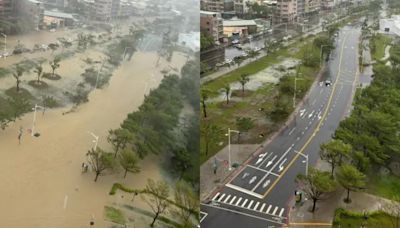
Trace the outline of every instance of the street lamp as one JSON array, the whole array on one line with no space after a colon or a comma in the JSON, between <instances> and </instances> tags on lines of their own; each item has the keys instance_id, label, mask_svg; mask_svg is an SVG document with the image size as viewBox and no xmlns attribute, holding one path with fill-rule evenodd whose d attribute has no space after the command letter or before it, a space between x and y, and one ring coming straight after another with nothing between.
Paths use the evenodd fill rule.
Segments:
<instances>
[{"instance_id":1,"label":"street lamp","mask_svg":"<svg viewBox=\"0 0 400 228\"><path fill-rule=\"evenodd\" d=\"M38 108L42 108L40 109L45 110L45 107L37 105L36 103L34 108L31 109L34 111L34 116L32 124L31 135L32 136L34 136L34 132L36 120L36 112Z\"/></svg>"},{"instance_id":2,"label":"street lamp","mask_svg":"<svg viewBox=\"0 0 400 228\"><path fill-rule=\"evenodd\" d=\"M231 130L229 127L228 130L228 134L225 135L228 136L228 158L229 170L230 172L232 168L230 167L232 167L231 164L231 136L230 138L231 132L232 132L240 134L240 132L236 130Z\"/></svg>"},{"instance_id":3,"label":"street lamp","mask_svg":"<svg viewBox=\"0 0 400 228\"><path fill-rule=\"evenodd\" d=\"M302 162L304 163L305 161L306 165L306 169L305 173L307 177L308 176L309 160L308 154L306 155L298 151L294 150L294 152L304 157L306 159Z\"/></svg>"},{"instance_id":4,"label":"street lamp","mask_svg":"<svg viewBox=\"0 0 400 228\"><path fill-rule=\"evenodd\" d=\"M92 148L96 151L99 139L99 136L98 136L93 133L89 131L87 132L92 135L94 139L92 142L95 143L94 148Z\"/></svg>"},{"instance_id":5,"label":"street lamp","mask_svg":"<svg viewBox=\"0 0 400 228\"><path fill-rule=\"evenodd\" d=\"M0 34L4 37L4 54L6 54L6 50L7 50L6 47L6 43L7 39L6 41L7 35L3 33ZM4 55L6 56L8 55Z\"/></svg>"}]
</instances>

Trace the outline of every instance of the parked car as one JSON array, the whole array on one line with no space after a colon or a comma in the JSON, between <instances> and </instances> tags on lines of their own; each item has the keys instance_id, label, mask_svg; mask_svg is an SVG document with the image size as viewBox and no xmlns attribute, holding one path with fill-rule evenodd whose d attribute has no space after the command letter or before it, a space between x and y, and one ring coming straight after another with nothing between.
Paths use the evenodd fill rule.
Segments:
<instances>
[{"instance_id":1,"label":"parked car","mask_svg":"<svg viewBox=\"0 0 400 228\"><path fill-rule=\"evenodd\" d=\"M332 82L330 80L326 80L325 82L325 86L327 86L327 87L332 85Z\"/></svg>"},{"instance_id":2,"label":"parked car","mask_svg":"<svg viewBox=\"0 0 400 228\"><path fill-rule=\"evenodd\" d=\"M239 44L240 43L239 40L236 39L231 42L233 44Z\"/></svg>"}]
</instances>

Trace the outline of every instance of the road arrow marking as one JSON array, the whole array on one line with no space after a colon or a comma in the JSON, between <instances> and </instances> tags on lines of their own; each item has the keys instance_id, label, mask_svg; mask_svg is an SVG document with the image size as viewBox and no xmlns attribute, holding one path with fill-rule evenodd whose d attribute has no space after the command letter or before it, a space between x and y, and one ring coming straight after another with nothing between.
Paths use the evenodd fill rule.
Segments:
<instances>
[{"instance_id":1,"label":"road arrow marking","mask_svg":"<svg viewBox=\"0 0 400 228\"><path fill-rule=\"evenodd\" d=\"M263 184L263 188L265 188L270 184L270 180L269 179Z\"/></svg>"}]
</instances>

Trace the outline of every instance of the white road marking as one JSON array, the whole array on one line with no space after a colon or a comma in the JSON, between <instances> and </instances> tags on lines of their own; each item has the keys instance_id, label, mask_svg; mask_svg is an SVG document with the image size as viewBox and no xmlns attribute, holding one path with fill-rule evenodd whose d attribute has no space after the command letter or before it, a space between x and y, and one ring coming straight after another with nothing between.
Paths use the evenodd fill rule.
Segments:
<instances>
[{"instance_id":1,"label":"white road marking","mask_svg":"<svg viewBox=\"0 0 400 228\"><path fill-rule=\"evenodd\" d=\"M235 206L239 205L240 201L241 203L242 197L240 197L236 203L235 205L237 205Z\"/></svg>"},{"instance_id":2,"label":"white road marking","mask_svg":"<svg viewBox=\"0 0 400 228\"><path fill-rule=\"evenodd\" d=\"M263 203L263 204L260 209L260 210L258 211L263 212L264 207L265 209L266 203Z\"/></svg>"},{"instance_id":3,"label":"white road marking","mask_svg":"<svg viewBox=\"0 0 400 228\"><path fill-rule=\"evenodd\" d=\"M285 225L287 224L278 221L272 220L257 216L245 213L242 212L229 209L215 206L206 204L200 204L203 206L209 207L222 210L228 211L234 213L240 214L241 215L258 219L274 223L281 225Z\"/></svg>"},{"instance_id":4,"label":"white road marking","mask_svg":"<svg viewBox=\"0 0 400 228\"><path fill-rule=\"evenodd\" d=\"M277 205L272 213L272 215L275 215L276 211L277 213L278 207Z\"/></svg>"},{"instance_id":5,"label":"white road marking","mask_svg":"<svg viewBox=\"0 0 400 228\"><path fill-rule=\"evenodd\" d=\"M272 156L273 152L271 152L268 156L267 155L265 159L260 165L256 166L258 167L262 166L265 161L266 161Z\"/></svg>"},{"instance_id":6,"label":"white road marking","mask_svg":"<svg viewBox=\"0 0 400 228\"><path fill-rule=\"evenodd\" d=\"M230 199L231 195L228 195L223 202L224 203L225 203Z\"/></svg>"},{"instance_id":7,"label":"white road marking","mask_svg":"<svg viewBox=\"0 0 400 228\"><path fill-rule=\"evenodd\" d=\"M226 194L224 192L222 195L218 200L220 203L222 201Z\"/></svg>"},{"instance_id":8,"label":"white road marking","mask_svg":"<svg viewBox=\"0 0 400 228\"><path fill-rule=\"evenodd\" d=\"M266 168L272 164L277 157L277 155L275 155L272 160L268 161L267 165L264 167Z\"/></svg>"},{"instance_id":9,"label":"white road marking","mask_svg":"<svg viewBox=\"0 0 400 228\"><path fill-rule=\"evenodd\" d=\"M234 196L230 202L229 204L233 204L233 203L236 198L236 196Z\"/></svg>"},{"instance_id":10,"label":"white road marking","mask_svg":"<svg viewBox=\"0 0 400 228\"><path fill-rule=\"evenodd\" d=\"M272 207L272 205L268 205L270 206L267 208L266 214L268 214L270 210Z\"/></svg>"},{"instance_id":11,"label":"white road marking","mask_svg":"<svg viewBox=\"0 0 400 228\"><path fill-rule=\"evenodd\" d=\"M68 200L68 196L66 195L65 194L64 203L64 209L66 209Z\"/></svg>"},{"instance_id":12,"label":"white road marking","mask_svg":"<svg viewBox=\"0 0 400 228\"><path fill-rule=\"evenodd\" d=\"M265 188L270 184L270 180L268 180L263 184L263 188Z\"/></svg>"},{"instance_id":13,"label":"white road marking","mask_svg":"<svg viewBox=\"0 0 400 228\"><path fill-rule=\"evenodd\" d=\"M200 223L207 217L208 213L204 212L201 211L200 214L204 214L204 216L200 219Z\"/></svg>"},{"instance_id":14,"label":"white road marking","mask_svg":"<svg viewBox=\"0 0 400 228\"><path fill-rule=\"evenodd\" d=\"M253 210L257 210L257 208L260 203L261 202L257 202L253 209Z\"/></svg>"},{"instance_id":15,"label":"white road marking","mask_svg":"<svg viewBox=\"0 0 400 228\"><path fill-rule=\"evenodd\" d=\"M282 217L283 214L285 209L283 208L282 208L279 214L279 217Z\"/></svg>"},{"instance_id":16,"label":"white road marking","mask_svg":"<svg viewBox=\"0 0 400 228\"><path fill-rule=\"evenodd\" d=\"M243 206L247 203L248 199L245 199L245 200L241 206L241 207L245 207Z\"/></svg>"},{"instance_id":17,"label":"white road marking","mask_svg":"<svg viewBox=\"0 0 400 228\"><path fill-rule=\"evenodd\" d=\"M294 131L296 128L296 127L292 129L289 133L290 136Z\"/></svg>"},{"instance_id":18,"label":"white road marking","mask_svg":"<svg viewBox=\"0 0 400 228\"><path fill-rule=\"evenodd\" d=\"M306 125L305 130L308 130L308 126L307 127Z\"/></svg>"},{"instance_id":19,"label":"white road marking","mask_svg":"<svg viewBox=\"0 0 400 228\"><path fill-rule=\"evenodd\" d=\"M299 141L300 139L300 137L297 137L296 140Z\"/></svg>"},{"instance_id":20,"label":"white road marking","mask_svg":"<svg viewBox=\"0 0 400 228\"><path fill-rule=\"evenodd\" d=\"M275 176L280 176L278 174L271 172L268 171L257 167L251 165L247 165L247 166L258 170L266 173L269 173Z\"/></svg>"},{"instance_id":21,"label":"white road marking","mask_svg":"<svg viewBox=\"0 0 400 228\"><path fill-rule=\"evenodd\" d=\"M248 190L235 185L233 185L229 183L225 185L225 186L233 189L237 191L239 191L252 196L256 197L260 199L263 199L263 195L255 193L256 192L250 191Z\"/></svg>"},{"instance_id":22,"label":"white road marking","mask_svg":"<svg viewBox=\"0 0 400 228\"><path fill-rule=\"evenodd\" d=\"M254 202L252 199L247 207L247 209L250 209L251 205L252 206Z\"/></svg>"},{"instance_id":23,"label":"white road marking","mask_svg":"<svg viewBox=\"0 0 400 228\"><path fill-rule=\"evenodd\" d=\"M278 171L281 172L284 168L283 164L287 161L287 158L285 158L281 163L279 166L279 167Z\"/></svg>"},{"instance_id":24,"label":"white road marking","mask_svg":"<svg viewBox=\"0 0 400 228\"><path fill-rule=\"evenodd\" d=\"M218 192L212 199L213 202L220 194L220 192Z\"/></svg>"}]
</instances>

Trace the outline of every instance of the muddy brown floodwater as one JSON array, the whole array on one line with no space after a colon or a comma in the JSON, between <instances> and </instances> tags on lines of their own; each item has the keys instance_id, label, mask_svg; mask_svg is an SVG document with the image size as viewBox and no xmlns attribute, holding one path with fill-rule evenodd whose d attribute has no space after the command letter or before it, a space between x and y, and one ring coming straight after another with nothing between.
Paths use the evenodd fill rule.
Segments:
<instances>
[{"instance_id":1,"label":"muddy brown floodwater","mask_svg":"<svg viewBox=\"0 0 400 228\"><path fill-rule=\"evenodd\" d=\"M147 53L137 52L130 61L123 64L115 71L108 87L101 90L95 90L90 95L88 103L82 105L74 112L62 115L69 107L45 111L45 115L38 114L36 128L41 137L31 137L26 130L31 128L33 113L26 114L22 119L0 132L0 152L2 156L0 160L0 227L16 227L20 228L43 227L89 227L90 218L95 217L95 227L106 227L103 217L103 206L114 199L108 193L113 183L118 182L124 183L133 188L144 188L147 178L160 179L162 174L156 158L150 156L140 164L142 171L138 174L128 174L127 179L122 178L122 173L101 176L96 184L93 180L94 173L81 174L81 165L85 159L85 153L93 146L92 137L87 131L91 131L100 136L99 146L106 149L111 149L106 140L108 130L117 128L125 118L127 114L137 109L150 89L157 87L163 77L160 71L167 68L181 68L186 60L186 56L175 53L171 63L163 62L156 68L157 55L153 53ZM21 125L24 129L21 145L18 145L18 130Z\"/></svg>"}]
</instances>

